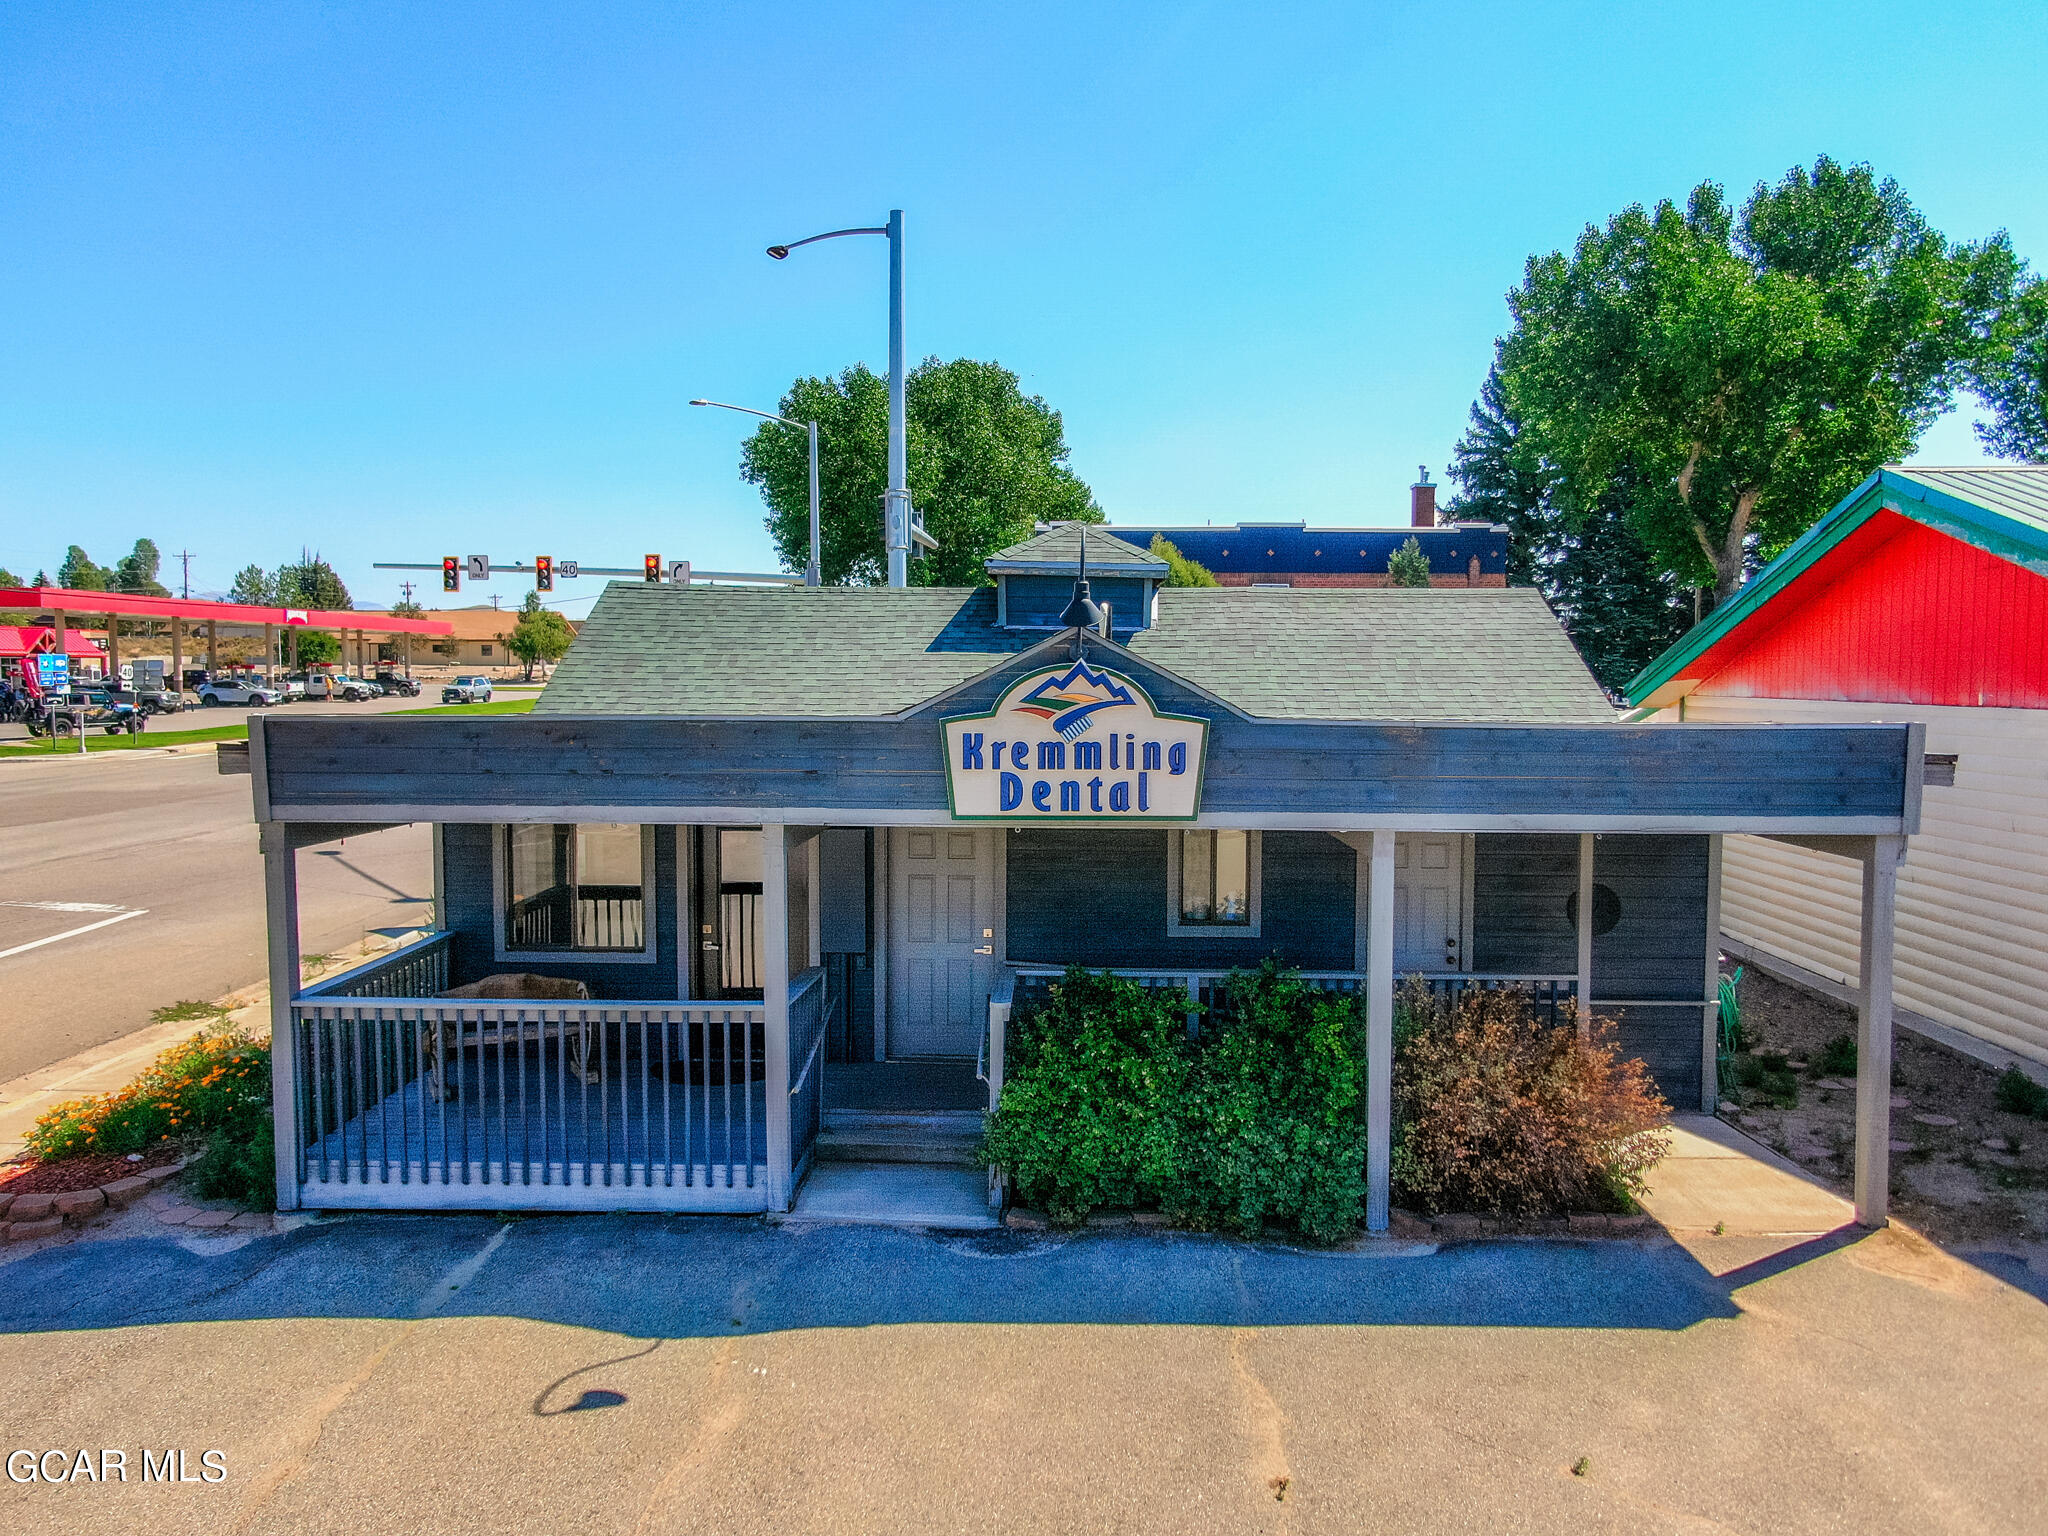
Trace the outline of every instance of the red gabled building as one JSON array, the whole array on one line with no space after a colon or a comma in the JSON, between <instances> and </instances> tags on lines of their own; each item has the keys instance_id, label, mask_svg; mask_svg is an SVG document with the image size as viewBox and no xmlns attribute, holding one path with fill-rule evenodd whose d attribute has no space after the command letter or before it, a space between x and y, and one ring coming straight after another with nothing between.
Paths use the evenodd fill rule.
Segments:
<instances>
[{"instance_id":1,"label":"red gabled building","mask_svg":"<svg viewBox=\"0 0 2048 1536\"><path fill-rule=\"evenodd\" d=\"M1633 700L1675 721L1912 721L1924 724L1930 761L1921 832L1912 838L1900 880L1895 999L1902 1020L2048 1063L2048 466L1931 469L1885 466L1630 684ZM1730 948L1768 969L1839 995L1855 984L1858 966L1856 867L1831 856L1749 838L1730 838L1724 851L1722 927Z\"/></svg>"}]
</instances>

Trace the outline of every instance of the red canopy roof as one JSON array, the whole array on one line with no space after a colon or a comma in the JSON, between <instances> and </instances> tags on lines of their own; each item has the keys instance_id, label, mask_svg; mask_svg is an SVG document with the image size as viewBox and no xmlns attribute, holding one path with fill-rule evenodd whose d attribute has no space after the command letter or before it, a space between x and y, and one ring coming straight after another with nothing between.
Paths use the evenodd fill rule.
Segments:
<instances>
[{"instance_id":1,"label":"red canopy roof","mask_svg":"<svg viewBox=\"0 0 2048 1536\"><path fill-rule=\"evenodd\" d=\"M183 619L259 627L270 624L397 634L450 635L454 627L446 620L402 618L383 613L346 610L315 610L205 601L106 591L91 591L45 587L0 589L0 607L66 613L67 629L78 617L117 616L123 618Z\"/></svg>"},{"instance_id":2,"label":"red canopy roof","mask_svg":"<svg viewBox=\"0 0 2048 1536\"><path fill-rule=\"evenodd\" d=\"M14 659L53 651L51 628L44 626L16 626L0 625L0 659ZM67 628L65 650L69 656L104 658L104 652L90 639L76 630Z\"/></svg>"}]
</instances>

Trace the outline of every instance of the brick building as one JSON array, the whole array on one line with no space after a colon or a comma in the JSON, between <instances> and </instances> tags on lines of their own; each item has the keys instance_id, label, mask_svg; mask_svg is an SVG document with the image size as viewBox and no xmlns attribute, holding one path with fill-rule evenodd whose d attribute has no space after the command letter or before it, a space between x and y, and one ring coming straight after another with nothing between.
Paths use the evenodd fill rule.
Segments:
<instances>
[{"instance_id":1,"label":"brick building","mask_svg":"<svg viewBox=\"0 0 2048 1536\"><path fill-rule=\"evenodd\" d=\"M1388 586L1388 562L1395 551L1413 535L1429 560L1433 588L1506 587L1507 527L1479 521L1438 525L1435 490L1425 473L1411 489L1411 524L1406 527L1310 527L1304 522L1249 522L1227 525L1110 527L1107 531L1144 549L1156 534L1165 536L1183 555L1209 569L1223 586L1287 586L1305 588L1367 588Z\"/></svg>"}]
</instances>

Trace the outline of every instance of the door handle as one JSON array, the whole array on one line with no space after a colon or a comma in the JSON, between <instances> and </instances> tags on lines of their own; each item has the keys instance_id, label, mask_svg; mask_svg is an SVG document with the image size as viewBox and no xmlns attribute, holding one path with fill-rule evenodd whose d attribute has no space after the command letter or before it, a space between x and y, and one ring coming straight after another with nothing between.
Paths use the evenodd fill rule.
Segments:
<instances>
[{"instance_id":1,"label":"door handle","mask_svg":"<svg viewBox=\"0 0 2048 1536\"><path fill-rule=\"evenodd\" d=\"M974 951L977 955L993 955L993 944L989 945L977 946Z\"/></svg>"}]
</instances>

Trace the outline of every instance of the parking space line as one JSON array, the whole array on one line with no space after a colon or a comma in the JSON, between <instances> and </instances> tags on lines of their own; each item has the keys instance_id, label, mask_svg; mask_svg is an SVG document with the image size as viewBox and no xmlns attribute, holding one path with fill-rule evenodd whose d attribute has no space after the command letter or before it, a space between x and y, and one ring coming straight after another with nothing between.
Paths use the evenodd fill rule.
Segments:
<instances>
[{"instance_id":1,"label":"parking space line","mask_svg":"<svg viewBox=\"0 0 2048 1536\"><path fill-rule=\"evenodd\" d=\"M115 913L129 910L118 904L78 902L21 900L0 900L0 907L61 912L88 912Z\"/></svg>"},{"instance_id":2,"label":"parking space line","mask_svg":"<svg viewBox=\"0 0 2048 1536\"><path fill-rule=\"evenodd\" d=\"M146 914L146 909L124 910L99 921L8 949L0 951L1 960L47 945L78 936L136 917ZM28 903L8 903L7 905L36 905Z\"/></svg>"}]
</instances>

